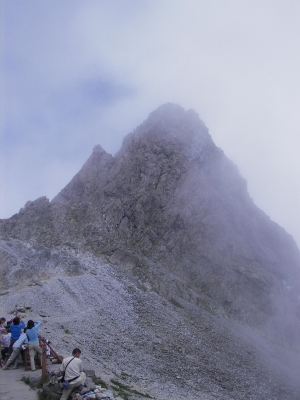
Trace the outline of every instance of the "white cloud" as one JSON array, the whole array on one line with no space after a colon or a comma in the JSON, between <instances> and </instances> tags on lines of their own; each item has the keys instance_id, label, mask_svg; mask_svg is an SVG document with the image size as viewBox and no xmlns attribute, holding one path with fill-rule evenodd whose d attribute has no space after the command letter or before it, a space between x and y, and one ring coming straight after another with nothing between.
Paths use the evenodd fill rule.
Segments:
<instances>
[{"instance_id":1,"label":"white cloud","mask_svg":"<svg viewBox=\"0 0 300 400\"><path fill-rule=\"evenodd\" d=\"M1 217L7 217L16 212L28 200L42 195L55 196L79 169L91 152L94 145L100 143L107 151L114 153L120 148L123 137L145 119L150 112L164 102L173 101L187 108L194 108L207 125L214 140L237 165L248 182L250 194L261 208L288 231L300 242L300 218L298 210L300 187L297 181L300 161L297 152L299 145L299 123L300 83L298 76L300 65L300 29L299 25L300 5L298 1L267 1L260 2L180 0L144 1L58 1L44 2L28 0L27 2L5 0L3 4L4 39L5 49L2 54L2 67L5 79L2 94L5 98L4 121L2 131L3 168L1 182Z\"/></svg>"}]
</instances>

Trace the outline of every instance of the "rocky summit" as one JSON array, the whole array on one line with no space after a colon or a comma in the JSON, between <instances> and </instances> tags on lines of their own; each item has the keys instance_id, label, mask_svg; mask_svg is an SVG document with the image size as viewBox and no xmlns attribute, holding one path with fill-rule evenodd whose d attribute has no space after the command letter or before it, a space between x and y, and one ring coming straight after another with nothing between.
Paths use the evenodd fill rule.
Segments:
<instances>
[{"instance_id":1,"label":"rocky summit","mask_svg":"<svg viewBox=\"0 0 300 400\"><path fill-rule=\"evenodd\" d=\"M11 314L16 304L28 304L27 318L42 319L41 334L49 337L57 349L81 347L83 362L96 370L103 379L117 379L139 393L157 400L202 399L279 399L295 400L300 398L300 386L298 381L300 338L300 253L292 237L254 204L247 191L247 183L240 175L237 168L214 143L206 127L196 112L173 104L165 104L150 114L147 120L126 136L119 152L114 156L105 152L100 145L96 145L91 156L71 181L51 202L45 197L27 203L18 214L0 222L0 274L1 314Z\"/></svg>"}]
</instances>

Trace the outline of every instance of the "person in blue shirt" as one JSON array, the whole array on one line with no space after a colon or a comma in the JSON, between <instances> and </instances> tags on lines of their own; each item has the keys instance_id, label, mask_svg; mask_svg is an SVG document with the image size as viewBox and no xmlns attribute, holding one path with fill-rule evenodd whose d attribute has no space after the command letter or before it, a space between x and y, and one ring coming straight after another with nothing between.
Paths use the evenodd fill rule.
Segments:
<instances>
[{"instance_id":1,"label":"person in blue shirt","mask_svg":"<svg viewBox=\"0 0 300 400\"><path fill-rule=\"evenodd\" d=\"M40 356L42 361L42 355L43 351L39 344L38 330L42 322L30 320L27 323L27 328L26 333L28 338L29 350L30 360L31 366L31 370L36 370L34 358L37 352Z\"/></svg>"},{"instance_id":2,"label":"person in blue shirt","mask_svg":"<svg viewBox=\"0 0 300 400\"><path fill-rule=\"evenodd\" d=\"M11 355L3 368L3 370L9 369L8 368L14 361L14 365L13 367L14 369L17 368L18 361L18 357L22 349L22 345L28 343L28 339L26 333L26 329L28 328L24 328L24 332L22 328L20 336L14 343L13 346L13 351Z\"/></svg>"},{"instance_id":3,"label":"person in blue shirt","mask_svg":"<svg viewBox=\"0 0 300 400\"><path fill-rule=\"evenodd\" d=\"M21 320L22 319L18 316L16 317L15 317L10 325L11 335L11 340L9 348L9 354L11 354L13 349L13 345L18 339L20 337L21 331L25 326L25 322Z\"/></svg>"}]
</instances>

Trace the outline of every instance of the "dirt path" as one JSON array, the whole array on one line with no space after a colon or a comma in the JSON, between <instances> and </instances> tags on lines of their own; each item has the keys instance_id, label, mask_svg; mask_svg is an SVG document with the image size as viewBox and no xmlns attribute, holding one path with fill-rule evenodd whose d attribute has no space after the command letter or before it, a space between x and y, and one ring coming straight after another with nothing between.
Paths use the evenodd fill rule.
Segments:
<instances>
[{"instance_id":1,"label":"dirt path","mask_svg":"<svg viewBox=\"0 0 300 400\"><path fill-rule=\"evenodd\" d=\"M38 398L36 390L30 388L30 386L26 384L22 381L22 377L33 377L37 378L41 377L41 369L37 369L36 371L25 371L23 367L19 367L18 369L12 370L4 370L0 369L0 400L37 400ZM57 365L47 365L47 369L56 369L60 367Z\"/></svg>"}]
</instances>

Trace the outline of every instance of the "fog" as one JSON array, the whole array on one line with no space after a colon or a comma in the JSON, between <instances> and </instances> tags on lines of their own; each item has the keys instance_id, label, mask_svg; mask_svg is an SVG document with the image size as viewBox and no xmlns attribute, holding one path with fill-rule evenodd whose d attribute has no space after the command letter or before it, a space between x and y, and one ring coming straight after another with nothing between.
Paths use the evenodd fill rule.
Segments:
<instances>
[{"instance_id":1,"label":"fog","mask_svg":"<svg viewBox=\"0 0 300 400\"><path fill-rule=\"evenodd\" d=\"M247 180L249 193L259 207L284 228L300 243L300 216L298 209L300 190L298 175L300 160L298 153L299 144L300 68L300 2L289 0L285 2L273 0L245 2L234 0L227 2L212 0L113 1L73 0L42 2L38 0L2 0L1 5L1 199L0 218L7 218L17 212L28 201L44 195L51 199L63 188L78 171L91 153L94 145L99 144L112 155L118 151L126 134L130 132L147 117L149 113L165 102L178 103L186 109L193 108L208 127L213 140L238 167L241 174Z\"/></svg>"}]
</instances>

